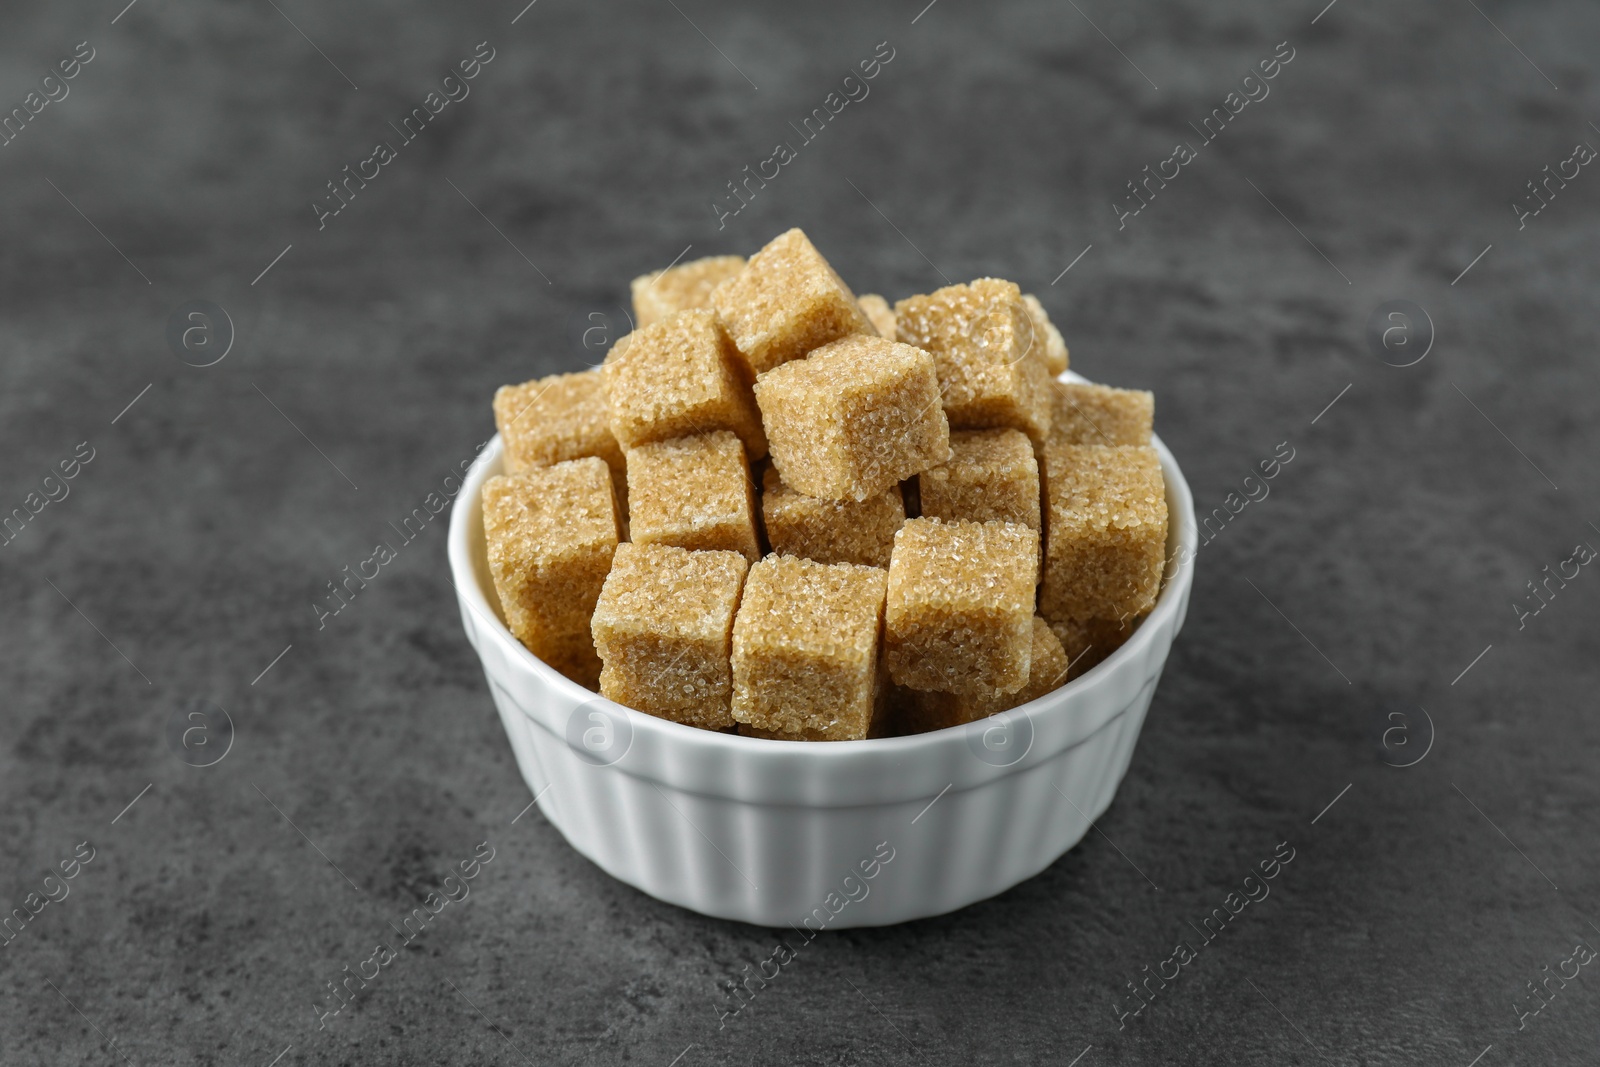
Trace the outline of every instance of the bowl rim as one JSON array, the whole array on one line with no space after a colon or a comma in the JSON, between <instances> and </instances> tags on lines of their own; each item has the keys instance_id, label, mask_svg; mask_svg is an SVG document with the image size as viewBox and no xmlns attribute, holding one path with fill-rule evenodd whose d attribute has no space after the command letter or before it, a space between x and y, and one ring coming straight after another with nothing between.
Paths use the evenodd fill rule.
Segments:
<instances>
[{"instance_id":1,"label":"bowl rim","mask_svg":"<svg viewBox=\"0 0 1600 1067\"><path fill-rule=\"evenodd\" d=\"M469 534L475 515L481 529L481 490L492 466L501 459L504 444L497 432L481 450L462 479L448 528L447 557L458 597L518 665L536 675L543 685L563 692L575 707L603 704L607 711L627 718L636 745L644 733L661 746L697 745L706 751L751 758L780 757L786 765L794 758L811 760L858 759L873 755L916 757L919 751L945 746L971 724L897 737L806 744L700 729L618 704L572 681L534 655L512 635L480 583ZM1134 634L1101 663L1049 693L1007 711L1011 715L1071 715L1071 708L1111 683L1119 667L1145 655L1145 649L1170 623L1174 637L1182 619L1171 618L1185 609L1195 567L1197 529L1192 493L1175 458L1158 436L1151 434L1166 484L1170 551L1158 600ZM1094 384L1070 369L1057 378L1066 383Z\"/></svg>"}]
</instances>

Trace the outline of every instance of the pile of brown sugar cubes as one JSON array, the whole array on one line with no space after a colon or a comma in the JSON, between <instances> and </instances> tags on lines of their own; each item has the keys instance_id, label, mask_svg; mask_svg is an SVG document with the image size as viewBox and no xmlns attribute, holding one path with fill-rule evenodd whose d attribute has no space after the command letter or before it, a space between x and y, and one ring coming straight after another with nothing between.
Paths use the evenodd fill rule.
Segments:
<instances>
[{"instance_id":1,"label":"pile of brown sugar cubes","mask_svg":"<svg viewBox=\"0 0 1600 1067\"><path fill-rule=\"evenodd\" d=\"M1039 303L1012 282L987 277L896 302L854 294L801 230L791 228L748 259L720 255L634 279L636 331L618 340L600 368L502 387L493 399L506 473L485 483L482 504L491 576L509 629L534 654L569 678L623 705L691 726L791 741L854 740L939 729L973 721L1040 697L1114 652L1156 602L1163 576L1168 521L1163 474L1151 442L1152 394L1058 380L1069 352Z\"/></svg>"}]
</instances>

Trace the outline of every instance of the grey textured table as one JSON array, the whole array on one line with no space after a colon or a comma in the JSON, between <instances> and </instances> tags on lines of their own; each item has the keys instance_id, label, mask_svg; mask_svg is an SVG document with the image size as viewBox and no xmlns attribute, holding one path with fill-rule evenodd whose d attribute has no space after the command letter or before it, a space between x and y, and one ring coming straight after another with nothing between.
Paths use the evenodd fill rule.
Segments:
<instances>
[{"instance_id":1,"label":"grey textured table","mask_svg":"<svg viewBox=\"0 0 1600 1067\"><path fill-rule=\"evenodd\" d=\"M0 13L0 106L23 108L0 151L0 515L21 508L0 548L2 906L26 909L0 950L0 1062L10 1064L859 1063L1535 1064L1595 1062L1600 980L1572 949L1597 943L1597 575L1570 560L1580 542L1598 547L1594 245L1600 184L1574 145L1599 145L1594 4L1481 0L1257 2L807 5L805 11L683 0L583 7L566 0L461 4L12 0ZM627 279L684 255L748 252L790 225L802 225L858 289L897 297L992 273L1040 293L1089 378L1156 391L1159 426L1209 513L1281 446L1295 458L1201 550L1192 606L1117 801L1084 842L1035 879L958 915L819 938L750 1008L719 1030L728 983L771 952L777 933L699 918L611 881L566 845L529 802L458 618L438 519L336 617L312 607L489 435L495 386L593 362L580 326L625 300ZM496 851L471 890L346 1010L318 1021L328 986L482 841ZM1137 1015L1131 990L1286 841L1293 862ZM172 731L216 722L215 705L232 718L231 750L205 768L175 756ZM794 128L880 46L890 60L809 142ZM783 140L796 156L745 205L727 190ZM434 91L465 95L404 136L400 120ZM194 299L220 304L233 324L226 324L183 319ZM478 54L474 79L445 84L449 66ZM1578 570L1534 601L1527 582ZM371 178L331 197L346 166ZM1427 310L1388 320L1393 299Z\"/></svg>"}]
</instances>

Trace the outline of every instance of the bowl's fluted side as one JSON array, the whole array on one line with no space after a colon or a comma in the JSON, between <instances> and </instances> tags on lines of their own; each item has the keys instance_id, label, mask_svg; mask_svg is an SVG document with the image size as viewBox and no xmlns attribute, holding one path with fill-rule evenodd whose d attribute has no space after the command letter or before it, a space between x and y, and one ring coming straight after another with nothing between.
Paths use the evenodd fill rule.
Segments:
<instances>
[{"instance_id":1,"label":"bowl's fluted side","mask_svg":"<svg viewBox=\"0 0 1600 1067\"><path fill-rule=\"evenodd\" d=\"M1095 732L1047 760L1021 765L974 787L940 790L898 801L833 807L745 801L669 786L612 766L591 765L504 686L491 680L492 691L521 769L543 813L579 851L613 876L660 899L709 915L777 928L800 923L821 908L830 928L887 924L944 913L1003 891L1043 869L1075 844L1107 806L1127 766L1157 679L1151 676L1132 702L1109 717ZM882 868L873 880L862 879L859 865L877 858Z\"/></svg>"}]
</instances>

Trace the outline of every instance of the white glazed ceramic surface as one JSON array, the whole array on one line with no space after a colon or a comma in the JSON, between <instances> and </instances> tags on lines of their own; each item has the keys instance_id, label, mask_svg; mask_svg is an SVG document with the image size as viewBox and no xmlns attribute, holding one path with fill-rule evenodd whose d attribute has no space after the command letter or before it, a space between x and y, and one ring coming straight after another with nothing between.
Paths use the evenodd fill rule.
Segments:
<instances>
[{"instance_id":1,"label":"white glazed ceramic surface","mask_svg":"<svg viewBox=\"0 0 1600 1067\"><path fill-rule=\"evenodd\" d=\"M1192 580L1196 532L1191 493L1174 459L1158 439L1169 507L1168 576L1156 607L1123 647L1084 675L1030 704L964 727L899 738L822 744L769 741L695 729L625 708L578 686L533 656L505 629L488 572L479 499L482 482L502 470L498 436L469 471L451 518L448 553L466 634L477 651L520 769L542 812L572 846L611 875L659 899L711 916L771 927L805 924L809 929L884 925L945 913L1002 892L1041 871L1078 842L1109 804L1125 772L1173 639L1184 621Z\"/></svg>"}]
</instances>

